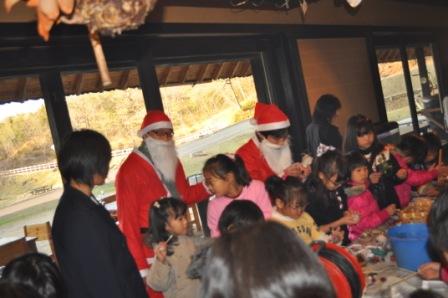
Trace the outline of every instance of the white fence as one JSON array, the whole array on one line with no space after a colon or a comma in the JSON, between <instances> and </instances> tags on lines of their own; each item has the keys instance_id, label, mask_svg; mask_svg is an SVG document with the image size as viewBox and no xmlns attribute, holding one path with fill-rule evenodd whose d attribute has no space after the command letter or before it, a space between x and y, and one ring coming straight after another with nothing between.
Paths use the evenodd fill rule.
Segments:
<instances>
[{"instance_id":1,"label":"white fence","mask_svg":"<svg viewBox=\"0 0 448 298\"><path fill-rule=\"evenodd\" d=\"M19 174L29 173L50 169L56 169L57 167L57 163L58 162L54 161L53 162L42 164L35 165L8 170L0 171L0 176L11 176ZM133 149L134 148L129 148L125 149L115 150L111 153L113 157L125 155L129 154Z\"/></svg>"}]
</instances>

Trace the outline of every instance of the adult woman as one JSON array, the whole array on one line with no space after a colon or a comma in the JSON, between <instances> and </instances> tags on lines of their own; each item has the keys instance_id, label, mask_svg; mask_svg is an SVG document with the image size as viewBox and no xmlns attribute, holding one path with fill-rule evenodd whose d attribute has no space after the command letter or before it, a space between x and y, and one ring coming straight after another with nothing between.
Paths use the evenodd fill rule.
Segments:
<instances>
[{"instance_id":1,"label":"adult woman","mask_svg":"<svg viewBox=\"0 0 448 298\"><path fill-rule=\"evenodd\" d=\"M340 150L342 149L342 137L337 127L333 123L341 107L341 104L338 98L330 94L325 94L320 97L317 102L314 110L312 122L307 126L306 131L307 148L309 153L313 155L313 156L320 155L318 151L324 146L330 146Z\"/></svg>"},{"instance_id":2,"label":"adult woman","mask_svg":"<svg viewBox=\"0 0 448 298\"><path fill-rule=\"evenodd\" d=\"M82 130L71 133L58 155L58 166L64 181L64 192L60 200L55 213L52 232L54 241L56 254L67 290L67 297L147 297L143 281L127 248L126 241L107 211L96 199L92 193L94 186L103 184L108 173L111 156L111 146L105 137L99 133L91 130Z\"/></svg>"}]
</instances>

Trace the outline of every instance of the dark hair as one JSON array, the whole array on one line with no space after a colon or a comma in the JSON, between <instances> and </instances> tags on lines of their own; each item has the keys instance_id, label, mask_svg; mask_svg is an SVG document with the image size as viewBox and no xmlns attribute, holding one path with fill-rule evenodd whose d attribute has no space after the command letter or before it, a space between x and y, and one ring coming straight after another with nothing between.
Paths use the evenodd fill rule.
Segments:
<instances>
[{"instance_id":1,"label":"dark hair","mask_svg":"<svg viewBox=\"0 0 448 298\"><path fill-rule=\"evenodd\" d=\"M341 104L338 98L333 95L329 94L324 94L318 99L315 108L313 115L313 120L319 123L330 123L331 119L335 116L337 110L341 108Z\"/></svg>"},{"instance_id":2,"label":"dark hair","mask_svg":"<svg viewBox=\"0 0 448 298\"><path fill-rule=\"evenodd\" d=\"M357 151L358 147L357 138L365 135L371 132L375 135L375 142L377 141L375 133L373 124L370 119L360 114L352 116L347 120L346 135L344 145L344 152L347 153L354 151Z\"/></svg>"},{"instance_id":3,"label":"dark hair","mask_svg":"<svg viewBox=\"0 0 448 298\"><path fill-rule=\"evenodd\" d=\"M255 223L264 221L264 217L262 211L256 204L251 201L247 200L234 200L224 209L219 219L218 228L221 234L224 234L230 232L234 232L244 227L251 225Z\"/></svg>"},{"instance_id":4,"label":"dark hair","mask_svg":"<svg viewBox=\"0 0 448 298\"><path fill-rule=\"evenodd\" d=\"M316 159L316 161L313 165L312 173L307 181L307 189L310 194L310 192L314 193L313 198L319 200L319 204L323 204L323 206L328 206L329 202L330 191L326 188L324 184L319 177L319 172L329 179L336 174L340 183L344 181L346 176L345 163L344 157L336 150L333 151L328 151Z\"/></svg>"},{"instance_id":5,"label":"dark hair","mask_svg":"<svg viewBox=\"0 0 448 298\"><path fill-rule=\"evenodd\" d=\"M0 297L5 298L46 298L42 296L36 291L36 290L29 286L25 284L12 282L8 280L2 279L0 281Z\"/></svg>"},{"instance_id":6,"label":"dark hair","mask_svg":"<svg viewBox=\"0 0 448 298\"><path fill-rule=\"evenodd\" d=\"M272 176L267 179L265 183L267 191L271 199L273 205L275 205L275 199L279 199L286 205L290 205L296 202L302 208L306 206L307 202L307 193L303 184L298 178L292 176L288 176L285 180L277 176Z\"/></svg>"},{"instance_id":7,"label":"dark hair","mask_svg":"<svg viewBox=\"0 0 448 298\"><path fill-rule=\"evenodd\" d=\"M64 286L61 274L56 265L49 256L38 253L32 253L17 258L8 263L3 270L2 278L11 282L16 283L24 284L34 289L44 298L55 298L64 297Z\"/></svg>"},{"instance_id":8,"label":"dark hair","mask_svg":"<svg viewBox=\"0 0 448 298\"><path fill-rule=\"evenodd\" d=\"M438 152L442 147L441 141L439 137L435 134L431 132L426 132L428 133L424 133L422 136L426 144L428 152Z\"/></svg>"},{"instance_id":9,"label":"dark hair","mask_svg":"<svg viewBox=\"0 0 448 298\"><path fill-rule=\"evenodd\" d=\"M407 157L412 157L412 164L424 163L427 153L427 146L423 138L414 134L403 135L400 142L397 146L400 151Z\"/></svg>"},{"instance_id":10,"label":"dark hair","mask_svg":"<svg viewBox=\"0 0 448 298\"><path fill-rule=\"evenodd\" d=\"M436 200L434 200L431 210L428 217L428 225L430 236L430 240L433 245L437 250L442 251L448 251L448 188L444 188L440 193L440 194Z\"/></svg>"},{"instance_id":11,"label":"dark hair","mask_svg":"<svg viewBox=\"0 0 448 298\"><path fill-rule=\"evenodd\" d=\"M93 178L96 173L106 178L109 168L109 163L111 159L111 148L107 139L101 134L95 131L86 129L84 130L76 131L70 134L64 143L58 155L58 166L62 176L64 178L66 183L68 183L72 180L91 186L93 186Z\"/></svg>"},{"instance_id":12,"label":"dark hair","mask_svg":"<svg viewBox=\"0 0 448 298\"><path fill-rule=\"evenodd\" d=\"M160 242L167 241L170 235L166 230L166 225L170 216L174 216L176 218L186 215L187 209L187 205L180 199L170 197L166 198L163 198L153 203L149 211L149 222L150 224L146 238L146 244L150 246L156 245ZM168 244L167 254L172 256L172 245L177 243L177 237L174 235Z\"/></svg>"},{"instance_id":13,"label":"dark hair","mask_svg":"<svg viewBox=\"0 0 448 298\"><path fill-rule=\"evenodd\" d=\"M351 175L352 172L357 168L363 167L367 167L369 170L369 164L365 157L359 152L351 152L345 157L346 161L347 178L350 179Z\"/></svg>"},{"instance_id":14,"label":"dark hair","mask_svg":"<svg viewBox=\"0 0 448 298\"><path fill-rule=\"evenodd\" d=\"M272 136L276 138L286 137L289 135L289 131L288 128L285 128L281 129L265 131L257 131L266 138L269 136Z\"/></svg>"},{"instance_id":15,"label":"dark hair","mask_svg":"<svg viewBox=\"0 0 448 298\"><path fill-rule=\"evenodd\" d=\"M235 156L235 160L223 154L219 154L215 156L208 159L205 164L203 168L203 172L208 172L217 177L224 179L228 173L233 173L235 177L236 181L239 185L245 186L250 185L251 179L246 169L242 160L239 156Z\"/></svg>"},{"instance_id":16,"label":"dark hair","mask_svg":"<svg viewBox=\"0 0 448 298\"><path fill-rule=\"evenodd\" d=\"M434 291L427 289L417 289L409 295L409 298L443 298L444 296Z\"/></svg>"},{"instance_id":17,"label":"dark hair","mask_svg":"<svg viewBox=\"0 0 448 298\"><path fill-rule=\"evenodd\" d=\"M305 243L296 236L293 231L275 222L264 222L247 227L233 233L224 234L216 240L208 254L203 276L201 297L207 298L211 297L230 298L273 297L281 298L292 297L335 297L331 283L317 257Z\"/></svg>"}]
</instances>

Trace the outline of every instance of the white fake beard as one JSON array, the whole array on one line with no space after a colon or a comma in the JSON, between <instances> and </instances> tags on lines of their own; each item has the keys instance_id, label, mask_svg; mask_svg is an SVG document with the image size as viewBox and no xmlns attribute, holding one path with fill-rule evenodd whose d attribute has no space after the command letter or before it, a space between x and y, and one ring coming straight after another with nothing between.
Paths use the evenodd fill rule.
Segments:
<instances>
[{"instance_id":1,"label":"white fake beard","mask_svg":"<svg viewBox=\"0 0 448 298\"><path fill-rule=\"evenodd\" d=\"M292 154L288 140L284 145L281 146L270 143L265 139L263 139L260 144L260 149L263 155L271 169L279 176L283 175L283 171L292 164Z\"/></svg>"},{"instance_id":2,"label":"white fake beard","mask_svg":"<svg viewBox=\"0 0 448 298\"><path fill-rule=\"evenodd\" d=\"M165 141L157 140L148 136L145 140L146 146L151 156L152 161L159 172L161 172L165 179L169 181L175 181L176 169L177 169L178 159L174 141Z\"/></svg>"}]
</instances>

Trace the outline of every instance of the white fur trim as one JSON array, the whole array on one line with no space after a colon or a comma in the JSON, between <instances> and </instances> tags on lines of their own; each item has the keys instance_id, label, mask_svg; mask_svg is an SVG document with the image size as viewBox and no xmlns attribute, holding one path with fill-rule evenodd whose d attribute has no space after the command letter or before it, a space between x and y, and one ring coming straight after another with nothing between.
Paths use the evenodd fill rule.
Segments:
<instances>
[{"instance_id":1,"label":"white fur trim","mask_svg":"<svg viewBox=\"0 0 448 298\"><path fill-rule=\"evenodd\" d=\"M161 122L156 122L147 126L142 129L138 131L137 135L140 137L142 137L147 133L152 130L163 129L173 129L172 123L169 121L159 121Z\"/></svg>"},{"instance_id":2,"label":"white fur trim","mask_svg":"<svg viewBox=\"0 0 448 298\"><path fill-rule=\"evenodd\" d=\"M286 121L282 121L264 124L258 124L256 127L256 131L268 131L282 129L290 127L290 123L289 120L284 120Z\"/></svg>"}]
</instances>

